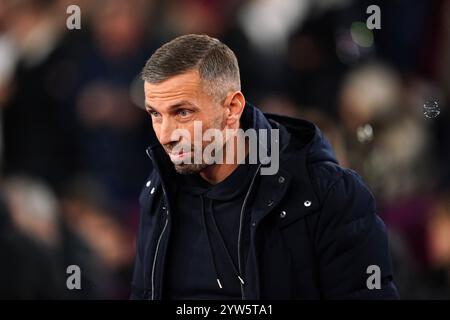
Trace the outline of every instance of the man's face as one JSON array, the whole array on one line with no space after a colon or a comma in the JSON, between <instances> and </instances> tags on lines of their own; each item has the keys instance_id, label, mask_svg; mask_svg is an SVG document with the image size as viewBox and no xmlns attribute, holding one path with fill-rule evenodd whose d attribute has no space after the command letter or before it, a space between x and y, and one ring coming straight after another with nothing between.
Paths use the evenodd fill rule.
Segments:
<instances>
[{"instance_id":1,"label":"man's face","mask_svg":"<svg viewBox=\"0 0 450 320\"><path fill-rule=\"evenodd\" d=\"M194 163L194 122L201 122L202 126L202 133L208 129L219 129L223 134L225 128L226 108L214 101L212 97L205 93L198 71L191 71L172 77L156 85L145 81L144 88L145 94L146 110L151 116L153 128L159 141L166 151L178 172L184 174L197 173L209 166L203 161L200 163ZM183 129L192 137L189 140L183 137L174 137L173 131ZM202 151L208 143L201 141ZM180 148L187 152L179 152ZM181 163L184 161L189 163Z\"/></svg>"}]
</instances>

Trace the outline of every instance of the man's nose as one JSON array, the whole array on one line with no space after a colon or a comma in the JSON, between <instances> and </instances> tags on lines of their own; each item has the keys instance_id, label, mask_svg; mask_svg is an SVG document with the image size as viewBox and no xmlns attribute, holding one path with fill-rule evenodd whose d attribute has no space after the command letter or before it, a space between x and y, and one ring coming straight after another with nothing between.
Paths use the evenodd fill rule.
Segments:
<instances>
[{"instance_id":1,"label":"man's nose","mask_svg":"<svg viewBox=\"0 0 450 320\"><path fill-rule=\"evenodd\" d=\"M159 142L163 145L172 144L170 143L176 142L173 136L173 132L176 128L173 121L171 121L168 119L164 119L162 122L160 127Z\"/></svg>"}]
</instances>

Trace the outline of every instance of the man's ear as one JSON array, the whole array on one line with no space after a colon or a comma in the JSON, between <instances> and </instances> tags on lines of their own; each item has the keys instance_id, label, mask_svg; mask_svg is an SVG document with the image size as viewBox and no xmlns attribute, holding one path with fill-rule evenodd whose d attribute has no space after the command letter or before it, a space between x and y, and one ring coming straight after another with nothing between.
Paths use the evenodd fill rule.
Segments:
<instances>
[{"instance_id":1,"label":"man's ear","mask_svg":"<svg viewBox=\"0 0 450 320\"><path fill-rule=\"evenodd\" d=\"M235 91L237 92L230 93L225 100L224 106L227 110L226 111L226 126L233 128L239 128L239 121L245 106L245 98L241 91Z\"/></svg>"}]
</instances>

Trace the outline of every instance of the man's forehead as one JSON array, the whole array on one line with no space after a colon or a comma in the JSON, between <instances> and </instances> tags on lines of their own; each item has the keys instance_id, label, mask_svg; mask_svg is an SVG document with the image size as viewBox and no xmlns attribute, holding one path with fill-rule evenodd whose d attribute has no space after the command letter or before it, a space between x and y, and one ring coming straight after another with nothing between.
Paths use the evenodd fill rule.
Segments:
<instances>
[{"instance_id":1,"label":"man's forehead","mask_svg":"<svg viewBox=\"0 0 450 320\"><path fill-rule=\"evenodd\" d=\"M199 72L189 72L172 77L160 83L154 83L144 82L145 102L147 108L159 109L157 110L160 111L164 108L180 104L181 101L184 104L200 105L202 101L210 97L204 92L202 82L198 73Z\"/></svg>"},{"instance_id":2,"label":"man's forehead","mask_svg":"<svg viewBox=\"0 0 450 320\"><path fill-rule=\"evenodd\" d=\"M201 88L201 80L199 75L197 71L190 71L185 73L173 76L161 82L157 83L151 83L146 81L144 84L145 95L150 97L162 95L169 93L197 91Z\"/></svg>"}]
</instances>

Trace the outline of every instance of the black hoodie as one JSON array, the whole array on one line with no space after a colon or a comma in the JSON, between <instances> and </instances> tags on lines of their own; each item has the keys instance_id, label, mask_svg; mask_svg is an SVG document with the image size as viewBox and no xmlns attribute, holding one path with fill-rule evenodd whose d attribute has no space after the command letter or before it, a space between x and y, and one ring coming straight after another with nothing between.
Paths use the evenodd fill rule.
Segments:
<instances>
[{"instance_id":1,"label":"black hoodie","mask_svg":"<svg viewBox=\"0 0 450 320\"><path fill-rule=\"evenodd\" d=\"M167 283L165 295L171 299L241 299L240 285L241 281L238 268L238 242L240 218L240 213L246 193L257 166L245 162L237 167L225 180L215 185L211 185L197 174L184 176L178 175L180 187L177 194L173 222L173 235L169 249L166 275ZM247 252L248 242L243 249Z\"/></svg>"}]
</instances>

